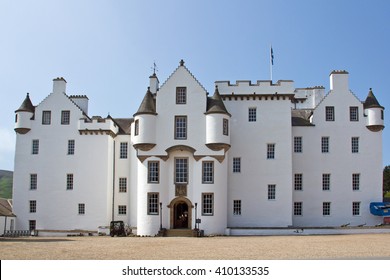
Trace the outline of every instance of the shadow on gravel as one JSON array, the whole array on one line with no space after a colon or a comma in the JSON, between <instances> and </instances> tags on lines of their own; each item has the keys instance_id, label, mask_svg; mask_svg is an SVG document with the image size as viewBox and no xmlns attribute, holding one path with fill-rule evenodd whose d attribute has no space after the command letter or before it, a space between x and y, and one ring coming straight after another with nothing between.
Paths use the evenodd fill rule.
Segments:
<instances>
[{"instance_id":1,"label":"shadow on gravel","mask_svg":"<svg viewBox=\"0 0 390 280\"><path fill-rule=\"evenodd\" d=\"M21 242L36 243L40 243L57 242L62 242L73 241L75 240L65 239L41 239L43 238L37 239L32 238L30 239L24 238L18 239L20 238L0 238L0 243L3 242Z\"/></svg>"}]
</instances>

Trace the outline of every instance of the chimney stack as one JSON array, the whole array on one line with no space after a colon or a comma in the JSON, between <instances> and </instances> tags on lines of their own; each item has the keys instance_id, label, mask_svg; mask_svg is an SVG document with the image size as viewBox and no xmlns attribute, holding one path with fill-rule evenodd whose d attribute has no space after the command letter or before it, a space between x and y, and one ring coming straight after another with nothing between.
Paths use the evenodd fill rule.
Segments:
<instances>
[{"instance_id":1,"label":"chimney stack","mask_svg":"<svg viewBox=\"0 0 390 280\"><path fill-rule=\"evenodd\" d=\"M66 80L62 77L58 77L54 79L53 80L53 93L66 93Z\"/></svg>"}]
</instances>

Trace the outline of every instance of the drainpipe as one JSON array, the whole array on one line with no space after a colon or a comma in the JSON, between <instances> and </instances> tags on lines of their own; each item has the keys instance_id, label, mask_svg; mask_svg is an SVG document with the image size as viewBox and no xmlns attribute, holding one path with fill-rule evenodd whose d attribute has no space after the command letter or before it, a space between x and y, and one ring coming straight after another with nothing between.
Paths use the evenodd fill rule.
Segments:
<instances>
[{"instance_id":1,"label":"drainpipe","mask_svg":"<svg viewBox=\"0 0 390 280\"><path fill-rule=\"evenodd\" d=\"M112 191L112 215L111 219L112 221L114 220L115 202L115 166L116 168L115 163L116 162L115 159L116 154L115 149L115 140L113 140L113 174Z\"/></svg>"}]
</instances>

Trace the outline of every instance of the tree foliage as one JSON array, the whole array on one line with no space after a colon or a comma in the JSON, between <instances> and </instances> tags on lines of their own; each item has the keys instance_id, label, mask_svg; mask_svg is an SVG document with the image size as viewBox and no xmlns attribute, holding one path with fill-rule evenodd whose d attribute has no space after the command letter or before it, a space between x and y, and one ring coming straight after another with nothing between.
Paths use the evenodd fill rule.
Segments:
<instances>
[{"instance_id":1,"label":"tree foliage","mask_svg":"<svg viewBox=\"0 0 390 280\"><path fill-rule=\"evenodd\" d=\"M390 165L389 165L385 167L383 171L383 189L384 193L389 192L390 192Z\"/></svg>"}]
</instances>

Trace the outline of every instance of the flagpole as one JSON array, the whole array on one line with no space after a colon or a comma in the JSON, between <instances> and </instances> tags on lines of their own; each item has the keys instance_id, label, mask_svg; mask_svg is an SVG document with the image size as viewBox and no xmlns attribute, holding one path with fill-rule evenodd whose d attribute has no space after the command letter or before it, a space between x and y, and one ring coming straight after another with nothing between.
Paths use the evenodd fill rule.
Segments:
<instances>
[{"instance_id":1,"label":"flagpole","mask_svg":"<svg viewBox=\"0 0 390 280\"><path fill-rule=\"evenodd\" d=\"M271 83L272 85L273 75L273 52L272 45L271 43L270 50L270 77Z\"/></svg>"}]
</instances>

